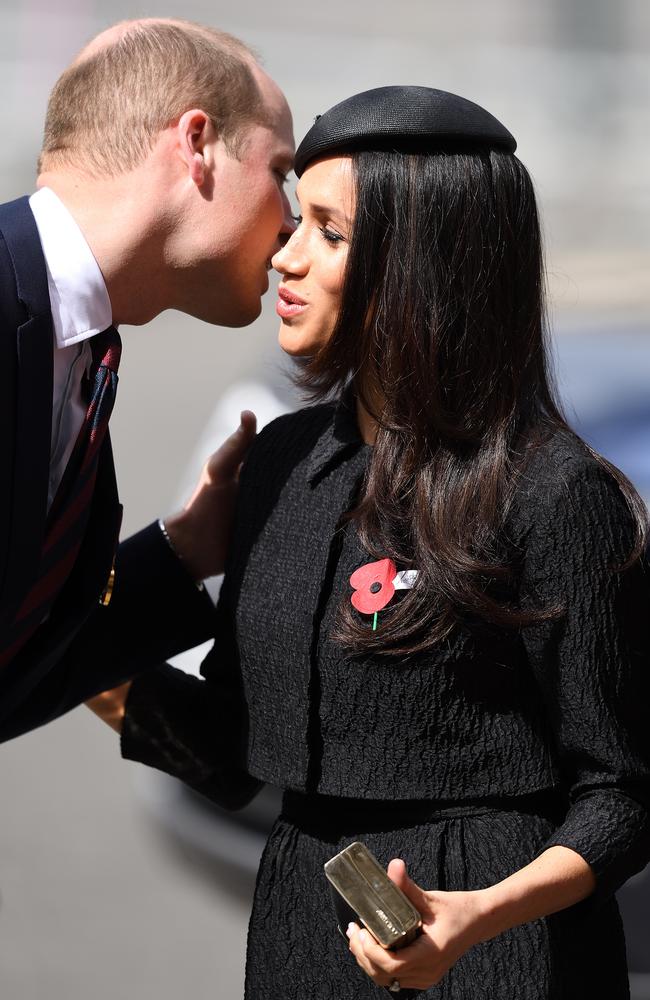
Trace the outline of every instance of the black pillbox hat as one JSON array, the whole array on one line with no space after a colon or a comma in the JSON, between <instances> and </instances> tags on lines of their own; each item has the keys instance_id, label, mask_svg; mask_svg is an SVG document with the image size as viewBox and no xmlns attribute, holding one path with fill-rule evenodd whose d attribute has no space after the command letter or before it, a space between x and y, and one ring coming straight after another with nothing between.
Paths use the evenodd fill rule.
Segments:
<instances>
[{"instance_id":1,"label":"black pillbox hat","mask_svg":"<svg viewBox=\"0 0 650 1000\"><path fill-rule=\"evenodd\" d=\"M515 138L494 116L478 105L462 97L445 91L420 86L388 86L374 89L357 94L341 102L317 118L297 149L294 172L300 177L309 161L319 156L363 149L386 149L417 148L422 150L491 148L514 152L516 148Z\"/></svg>"}]
</instances>

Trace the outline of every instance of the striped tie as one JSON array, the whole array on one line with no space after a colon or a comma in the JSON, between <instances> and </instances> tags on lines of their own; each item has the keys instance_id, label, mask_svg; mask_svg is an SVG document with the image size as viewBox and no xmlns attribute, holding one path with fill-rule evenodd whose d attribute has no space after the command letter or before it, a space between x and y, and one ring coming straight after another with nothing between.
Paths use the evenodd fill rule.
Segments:
<instances>
[{"instance_id":1,"label":"striped tie","mask_svg":"<svg viewBox=\"0 0 650 1000\"><path fill-rule=\"evenodd\" d=\"M117 371L121 353L121 340L116 329L111 327L91 339L93 362L88 378L82 385L88 401L86 415L64 474L47 516L44 544L36 579L17 611L12 623L0 639L0 667L11 661L33 634L49 612L72 570L82 543L90 512L100 452L115 399L118 381Z\"/></svg>"}]
</instances>

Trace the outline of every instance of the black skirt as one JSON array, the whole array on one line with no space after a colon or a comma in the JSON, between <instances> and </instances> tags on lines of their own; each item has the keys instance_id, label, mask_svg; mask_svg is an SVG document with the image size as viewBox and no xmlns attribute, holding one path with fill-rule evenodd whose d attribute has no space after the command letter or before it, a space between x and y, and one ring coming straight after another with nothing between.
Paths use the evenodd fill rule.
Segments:
<instances>
[{"instance_id":1,"label":"black skirt","mask_svg":"<svg viewBox=\"0 0 650 1000\"><path fill-rule=\"evenodd\" d=\"M406 861L410 875L421 887L448 890L480 889L500 881L533 860L560 820L555 803L543 796L497 803L437 804L418 802L375 802L286 793L281 814L273 827L261 861L249 930L245 1000L387 1000L387 991L375 985L357 965L337 927L323 864L354 839L363 841L383 865L396 856ZM621 1000L629 997L623 927L614 897L595 906L589 899L555 915L514 928L468 950L438 985L424 991L402 991L398 996L430 1000L588 1000L598 996Z\"/></svg>"}]
</instances>

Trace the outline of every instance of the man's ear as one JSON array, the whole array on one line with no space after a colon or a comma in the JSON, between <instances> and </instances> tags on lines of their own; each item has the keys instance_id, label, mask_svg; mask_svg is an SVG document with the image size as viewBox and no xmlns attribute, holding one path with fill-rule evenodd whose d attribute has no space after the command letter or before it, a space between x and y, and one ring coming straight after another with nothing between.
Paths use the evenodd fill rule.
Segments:
<instances>
[{"instance_id":1,"label":"man's ear","mask_svg":"<svg viewBox=\"0 0 650 1000\"><path fill-rule=\"evenodd\" d=\"M182 159L186 166L191 179L199 188L205 184L210 168L210 152L208 148L217 136L209 116L203 110L193 109L185 112L181 117L176 127L179 151Z\"/></svg>"}]
</instances>

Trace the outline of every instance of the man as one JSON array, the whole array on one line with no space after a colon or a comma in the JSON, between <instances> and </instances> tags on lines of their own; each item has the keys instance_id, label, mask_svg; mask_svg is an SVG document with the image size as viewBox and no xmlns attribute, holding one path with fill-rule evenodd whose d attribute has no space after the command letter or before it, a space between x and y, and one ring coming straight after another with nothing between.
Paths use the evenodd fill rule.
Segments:
<instances>
[{"instance_id":1,"label":"man","mask_svg":"<svg viewBox=\"0 0 650 1000\"><path fill-rule=\"evenodd\" d=\"M107 426L115 392L121 345L116 326L144 324L164 310L174 308L212 323L239 328L259 316L271 256L294 228L283 185L294 155L291 116L283 95L241 42L218 31L181 21L147 19L115 25L93 40L59 79L49 99L36 195L0 207L0 580L0 740L34 728L162 658L210 637L211 603L195 583L222 569L238 467L255 430L252 416L206 466L193 497L181 514L153 525L125 543L113 561L121 516ZM143 403L156 389L153 351L150 383L142 387Z\"/></svg>"}]
</instances>

